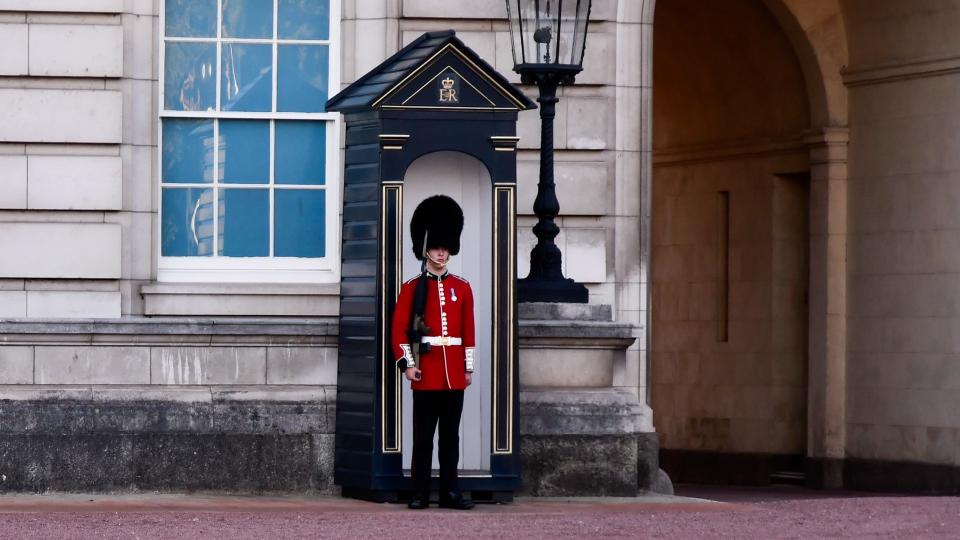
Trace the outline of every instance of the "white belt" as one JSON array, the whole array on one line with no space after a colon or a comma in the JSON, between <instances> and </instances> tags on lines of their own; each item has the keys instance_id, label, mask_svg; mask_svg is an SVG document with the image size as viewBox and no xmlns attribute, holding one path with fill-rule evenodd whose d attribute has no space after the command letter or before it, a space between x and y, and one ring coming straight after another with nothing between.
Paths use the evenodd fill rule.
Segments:
<instances>
[{"instance_id":1,"label":"white belt","mask_svg":"<svg viewBox=\"0 0 960 540\"><path fill-rule=\"evenodd\" d=\"M421 339L421 343L426 343L437 346L446 346L461 345L462 341L461 337L435 336L423 336Z\"/></svg>"}]
</instances>

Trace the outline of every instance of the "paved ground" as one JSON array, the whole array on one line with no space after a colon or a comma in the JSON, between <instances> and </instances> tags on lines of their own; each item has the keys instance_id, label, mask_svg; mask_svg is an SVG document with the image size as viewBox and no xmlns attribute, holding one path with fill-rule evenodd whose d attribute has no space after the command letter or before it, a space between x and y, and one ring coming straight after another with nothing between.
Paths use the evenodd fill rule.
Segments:
<instances>
[{"instance_id":1,"label":"paved ground","mask_svg":"<svg viewBox=\"0 0 960 540\"><path fill-rule=\"evenodd\" d=\"M118 538L129 539L226 538L232 540L306 538L574 538L593 537L616 538L904 538L960 538L960 497L914 497L814 491L791 487L754 489L682 486L677 489L681 497L641 497L629 499L520 499L509 505L481 505L469 513L435 509L413 512L400 505L378 504L334 498L201 496L195 495L0 495L0 538L50 538L63 539Z\"/></svg>"}]
</instances>

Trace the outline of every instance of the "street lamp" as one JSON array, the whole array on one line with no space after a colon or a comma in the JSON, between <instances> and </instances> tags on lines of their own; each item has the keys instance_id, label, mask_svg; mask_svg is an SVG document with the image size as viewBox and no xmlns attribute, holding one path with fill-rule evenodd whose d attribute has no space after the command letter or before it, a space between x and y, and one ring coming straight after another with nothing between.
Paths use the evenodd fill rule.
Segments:
<instances>
[{"instance_id":1,"label":"street lamp","mask_svg":"<svg viewBox=\"0 0 960 540\"><path fill-rule=\"evenodd\" d=\"M561 265L561 253L554 240L560 230L554 221L560 209L554 184L553 131L558 86L573 84L576 74L581 72L591 0L506 0L510 27L515 71L520 74L522 83L538 85L539 90L540 116L542 120L539 183L533 209L539 220L533 229L538 241L530 256L530 271L527 277L519 280L518 302L553 302L586 303L589 295L585 286L563 276Z\"/></svg>"}]
</instances>

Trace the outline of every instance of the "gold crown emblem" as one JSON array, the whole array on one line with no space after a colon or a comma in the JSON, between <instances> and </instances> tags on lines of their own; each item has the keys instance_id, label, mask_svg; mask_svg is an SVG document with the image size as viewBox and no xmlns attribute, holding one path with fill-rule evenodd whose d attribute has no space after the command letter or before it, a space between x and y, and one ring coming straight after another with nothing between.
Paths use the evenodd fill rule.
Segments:
<instances>
[{"instance_id":1,"label":"gold crown emblem","mask_svg":"<svg viewBox=\"0 0 960 540\"><path fill-rule=\"evenodd\" d=\"M452 89L454 85L455 81L448 75L447 78L443 79L441 82L444 89Z\"/></svg>"}]
</instances>

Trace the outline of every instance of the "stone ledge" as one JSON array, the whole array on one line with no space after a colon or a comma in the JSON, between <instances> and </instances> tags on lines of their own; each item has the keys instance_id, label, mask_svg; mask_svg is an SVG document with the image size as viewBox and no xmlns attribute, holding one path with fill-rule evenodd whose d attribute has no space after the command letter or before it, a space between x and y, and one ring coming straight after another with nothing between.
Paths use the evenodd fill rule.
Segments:
<instances>
[{"instance_id":1,"label":"stone ledge","mask_svg":"<svg viewBox=\"0 0 960 540\"><path fill-rule=\"evenodd\" d=\"M633 324L613 321L612 308L608 305L556 303L520 303L518 307L519 321L519 335L522 348L537 348L614 349L625 350L635 342L641 328Z\"/></svg>"},{"instance_id":2,"label":"stone ledge","mask_svg":"<svg viewBox=\"0 0 960 540\"><path fill-rule=\"evenodd\" d=\"M584 348L599 348L626 349L636 340L639 327L629 323L603 322L555 321L539 320L535 321L521 320L519 324L519 334L521 347L525 348L542 346Z\"/></svg>"},{"instance_id":3,"label":"stone ledge","mask_svg":"<svg viewBox=\"0 0 960 540\"><path fill-rule=\"evenodd\" d=\"M142 294L147 295L155 294L228 295L325 295L339 296L340 283L324 284L289 284L279 283L275 284L219 283L162 283L157 282L143 285L141 289Z\"/></svg>"},{"instance_id":4,"label":"stone ledge","mask_svg":"<svg viewBox=\"0 0 960 540\"><path fill-rule=\"evenodd\" d=\"M74 0L0 0L0 11L27 12L65 12L88 13L119 13L123 11L123 0L87 0L81 3Z\"/></svg>"},{"instance_id":5,"label":"stone ledge","mask_svg":"<svg viewBox=\"0 0 960 540\"><path fill-rule=\"evenodd\" d=\"M520 396L521 435L585 435L598 436L613 435L620 436L653 431L647 425L644 408L632 393L614 388L590 389L558 388L554 389L522 390Z\"/></svg>"},{"instance_id":6,"label":"stone ledge","mask_svg":"<svg viewBox=\"0 0 960 540\"><path fill-rule=\"evenodd\" d=\"M336 317L339 313L339 283L323 284L282 284L216 283L150 283L142 286L140 292L144 299L144 312L148 316L223 317L249 315L265 317Z\"/></svg>"},{"instance_id":7,"label":"stone ledge","mask_svg":"<svg viewBox=\"0 0 960 540\"><path fill-rule=\"evenodd\" d=\"M336 403L336 389L335 385L311 386L191 386L123 385L0 385L0 402L57 400L86 401L97 403L141 401L164 401L174 403L207 403L228 401L247 402L323 402Z\"/></svg>"},{"instance_id":8,"label":"stone ledge","mask_svg":"<svg viewBox=\"0 0 960 540\"><path fill-rule=\"evenodd\" d=\"M14 319L0 320L0 343L7 345L26 344L68 343L121 345L126 344L148 345L153 344L200 345L223 344L246 345L335 345L339 326L335 318L197 318L171 318L127 317L120 319Z\"/></svg>"},{"instance_id":9,"label":"stone ledge","mask_svg":"<svg viewBox=\"0 0 960 540\"><path fill-rule=\"evenodd\" d=\"M64 342L79 343L196 344L223 344L219 337L243 337L243 344L284 344L288 345L319 344L335 345L338 332L338 322L336 317L306 318L282 317L270 318L221 317L126 317L119 319L0 319L0 343L9 344ZM519 332L522 347L555 346L582 348L600 348L625 349L635 341L639 326L627 323L562 321L520 321Z\"/></svg>"},{"instance_id":10,"label":"stone ledge","mask_svg":"<svg viewBox=\"0 0 960 540\"><path fill-rule=\"evenodd\" d=\"M612 321L612 307L607 305L560 303L530 302L518 303L518 314L522 325L522 320L557 321L563 320L570 321L599 321L607 322Z\"/></svg>"}]
</instances>

